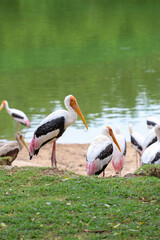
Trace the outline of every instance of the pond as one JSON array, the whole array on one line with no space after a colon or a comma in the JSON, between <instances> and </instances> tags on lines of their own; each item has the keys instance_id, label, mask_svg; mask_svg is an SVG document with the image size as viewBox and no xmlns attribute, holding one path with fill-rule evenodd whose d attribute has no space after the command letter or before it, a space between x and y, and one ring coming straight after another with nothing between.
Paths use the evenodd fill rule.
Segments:
<instances>
[{"instance_id":1,"label":"pond","mask_svg":"<svg viewBox=\"0 0 160 240\"><path fill-rule=\"evenodd\" d=\"M18 0L11 1L7 0L0 3L0 101L7 100L10 106L24 111L30 120L31 126L26 135L26 141L30 141L37 126L43 118L53 111L64 108L64 97L71 93L76 97L90 130L86 131L85 127L80 119L65 132L58 142L63 143L87 143L92 141L93 137L100 133L103 127L109 125L115 130L116 125L120 126L123 134L130 141L128 127L129 123L133 124L134 129L143 134L147 133L146 120L147 115L160 117L159 99L160 77L160 1L156 1L99 0L69 0L28 1ZM0 137L1 141L14 139L17 128L15 121L3 109L0 113ZM22 132L27 131L22 126Z\"/></svg>"}]
</instances>

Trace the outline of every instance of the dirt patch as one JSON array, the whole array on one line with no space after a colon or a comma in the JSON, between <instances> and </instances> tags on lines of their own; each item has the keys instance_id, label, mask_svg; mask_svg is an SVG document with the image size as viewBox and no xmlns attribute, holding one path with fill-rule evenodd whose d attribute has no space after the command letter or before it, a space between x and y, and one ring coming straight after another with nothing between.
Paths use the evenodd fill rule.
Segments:
<instances>
[{"instance_id":1,"label":"dirt patch","mask_svg":"<svg viewBox=\"0 0 160 240\"><path fill-rule=\"evenodd\" d=\"M160 165L144 165L143 168L138 169L138 171L136 171L136 175L141 176L152 176L160 178Z\"/></svg>"},{"instance_id":2,"label":"dirt patch","mask_svg":"<svg viewBox=\"0 0 160 240\"><path fill-rule=\"evenodd\" d=\"M54 171L59 171L60 174L63 174L63 171L68 171L73 172L80 175L87 175L86 172L86 155L89 144L58 144L56 145L57 167L59 169L48 170L48 173L54 173ZM12 166L16 166L20 167L27 166L48 167L51 167L51 160L52 144L48 143L40 149L38 156L33 157L32 160L29 160L29 156L27 151L24 147L22 150L18 155L17 159L12 163ZM129 173L134 173L137 167L136 166L136 153L132 146L131 147L131 143L127 143L127 152L125 164L123 169L121 173L121 177ZM114 168L113 167L111 162L110 162L106 169L105 174L106 172L106 177L113 176L115 176Z\"/></svg>"},{"instance_id":3,"label":"dirt patch","mask_svg":"<svg viewBox=\"0 0 160 240\"><path fill-rule=\"evenodd\" d=\"M41 172L45 175L49 176L58 175L65 176L68 172L65 170L60 170L57 168L46 168L48 169L43 169Z\"/></svg>"},{"instance_id":4,"label":"dirt patch","mask_svg":"<svg viewBox=\"0 0 160 240\"><path fill-rule=\"evenodd\" d=\"M129 173L125 175L124 174L124 178L134 178L139 176L133 173Z\"/></svg>"}]
</instances>

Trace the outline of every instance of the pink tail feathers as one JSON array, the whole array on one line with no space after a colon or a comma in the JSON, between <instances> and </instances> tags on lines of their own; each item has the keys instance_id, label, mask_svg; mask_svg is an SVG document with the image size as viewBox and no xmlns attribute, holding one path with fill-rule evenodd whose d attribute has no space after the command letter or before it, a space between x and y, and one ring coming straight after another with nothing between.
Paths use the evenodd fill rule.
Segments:
<instances>
[{"instance_id":1,"label":"pink tail feathers","mask_svg":"<svg viewBox=\"0 0 160 240\"><path fill-rule=\"evenodd\" d=\"M124 157L123 157L117 162L112 159L112 164L116 173L122 172L120 171L123 169L124 163Z\"/></svg>"},{"instance_id":2,"label":"pink tail feathers","mask_svg":"<svg viewBox=\"0 0 160 240\"><path fill-rule=\"evenodd\" d=\"M86 165L87 175L94 175L97 170L97 164L95 160L94 162L88 163L90 162L86 162Z\"/></svg>"},{"instance_id":3,"label":"pink tail feathers","mask_svg":"<svg viewBox=\"0 0 160 240\"><path fill-rule=\"evenodd\" d=\"M26 120L25 125L26 123L27 127L30 127L30 121L28 120Z\"/></svg>"}]
</instances>

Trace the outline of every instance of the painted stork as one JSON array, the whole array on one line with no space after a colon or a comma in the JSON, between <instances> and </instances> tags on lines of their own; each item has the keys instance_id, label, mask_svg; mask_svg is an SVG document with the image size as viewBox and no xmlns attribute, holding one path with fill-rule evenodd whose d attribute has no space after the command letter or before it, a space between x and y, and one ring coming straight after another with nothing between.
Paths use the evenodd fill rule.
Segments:
<instances>
[{"instance_id":1,"label":"painted stork","mask_svg":"<svg viewBox=\"0 0 160 240\"><path fill-rule=\"evenodd\" d=\"M137 152L138 152L141 157L142 154L144 140L144 137L139 133L135 131L133 131L133 129L132 124L129 124L129 129L130 133L131 143L134 148L136 151Z\"/></svg>"},{"instance_id":2,"label":"painted stork","mask_svg":"<svg viewBox=\"0 0 160 240\"><path fill-rule=\"evenodd\" d=\"M160 125L160 119L159 119L155 117L148 116L146 121L148 129L149 128L150 129L156 126L156 125Z\"/></svg>"},{"instance_id":3,"label":"painted stork","mask_svg":"<svg viewBox=\"0 0 160 240\"><path fill-rule=\"evenodd\" d=\"M5 105L6 110L8 113L10 115L16 120L17 124L18 132L19 130L19 123L23 124L21 125L26 125L28 129L29 126L30 128L30 122L28 118L25 113L20 110L17 109L9 108L8 102L5 100L3 100L0 107L0 111Z\"/></svg>"},{"instance_id":4,"label":"painted stork","mask_svg":"<svg viewBox=\"0 0 160 240\"><path fill-rule=\"evenodd\" d=\"M111 128L112 127L107 127L102 130L102 135L100 135L94 138L87 151L86 162L87 175L98 175L103 172L103 178L105 175L105 169L111 160L113 156L113 143L114 141L119 150L120 151L121 151L120 147L115 137Z\"/></svg>"},{"instance_id":5,"label":"painted stork","mask_svg":"<svg viewBox=\"0 0 160 240\"><path fill-rule=\"evenodd\" d=\"M75 97L71 95L69 95L65 97L64 103L68 111L64 110L59 110L52 113L42 120L41 122L35 131L32 140L30 144L30 158L31 160L34 155L37 155L41 147L50 141L53 140L53 146L51 158L51 165L57 167L56 154L56 140L60 137L61 137L64 132L66 129L68 127L77 121L77 114L79 115L87 129L89 129L88 128L87 124L79 107L77 101Z\"/></svg>"},{"instance_id":6,"label":"painted stork","mask_svg":"<svg viewBox=\"0 0 160 240\"><path fill-rule=\"evenodd\" d=\"M23 147L23 144L26 148L29 153L29 150L27 146L21 133L18 131L16 135L15 134L16 141L11 141L3 144L0 148L0 165L11 165L11 164L16 158L20 150L21 151Z\"/></svg>"},{"instance_id":7,"label":"painted stork","mask_svg":"<svg viewBox=\"0 0 160 240\"><path fill-rule=\"evenodd\" d=\"M116 127L116 131L115 138L116 138L121 150L121 153L119 150L116 144L114 142L113 145L113 153L112 164L116 173L117 174L121 174L121 170L123 169L125 158L126 158L127 146L125 137L121 134L120 127L118 126Z\"/></svg>"},{"instance_id":8,"label":"painted stork","mask_svg":"<svg viewBox=\"0 0 160 240\"><path fill-rule=\"evenodd\" d=\"M142 147L143 147L143 151L148 147L157 141L157 136L155 131L155 127L154 127L150 129L147 134L144 140Z\"/></svg>"},{"instance_id":9,"label":"painted stork","mask_svg":"<svg viewBox=\"0 0 160 240\"><path fill-rule=\"evenodd\" d=\"M141 158L141 161L142 165L147 164L160 164L160 125L157 125L155 128L155 132L157 136L157 141L144 150L143 154Z\"/></svg>"},{"instance_id":10,"label":"painted stork","mask_svg":"<svg viewBox=\"0 0 160 240\"><path fill-rule=\"evenodd\" d=\"M132 124L129 124L129 126L130 138L132 147L136 150L136 166L138 169L138 159L137 152L141 157L143 149L144 137L139 133L135 131L133 131L133 129Z\"/></svg>"}]
</instances>

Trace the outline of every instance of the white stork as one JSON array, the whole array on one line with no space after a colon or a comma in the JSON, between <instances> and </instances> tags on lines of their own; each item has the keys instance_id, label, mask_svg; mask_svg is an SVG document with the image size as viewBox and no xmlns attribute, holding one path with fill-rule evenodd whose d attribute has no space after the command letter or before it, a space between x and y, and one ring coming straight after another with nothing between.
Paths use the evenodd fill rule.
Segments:
<instances>
[{"instance_id":1,"label":"white stork","mask_svg":"<svg viewBox=\"0 0 160 240\"><path fill-rule=\"evenodd\" d=\"M98 175L103 172L103 178L105 175L105 169L111 160L113 155L113 140L119 149L120 152L121 150L117 141L115 137L111 128L109 127L107 127L102 130L102 135L100 135L94 138L87 151L86 162L87 175Z\"/></svg>"},{"instance_id":2,"label":"white stork","mask_svg":"<svg viewBox=\"0 0 160 240\"><path fill-rule=\"evenodd\" d=\"M121 153L114 142L113 145L113 153L112 164L116 173L117 174L121 174L121 170L123 169L125 158L126 158L127 146L125 137L121 134L120 127L118 126L116 127L116 131L115 138L116 138L121 150Z\"/></svg>"},{"instance_id":3,"label":"white stork","mask_svg":"<svg viewBox=\"0 0 160 240\"><path fill-rule=\"evenodd\" d=\"M129 124L130 137L131 143L134 148L139 154L141 156L143 148L144 138L141 134L135 131L133 131L133 129L132 124Z\"/></svg>"},{"instance_id":4,"label":"white stork","mask_svg":"<svg viewBox=\"0 0 160 240\"><path fill-rule=\"evenodd\" d=\"M56 155L56 140L60 137L61 137L64 132L66 129L68 127L77 121L77 114L79 115L86 127L88 130L88 128L87 124L79 107L75 97L71 95L69 95L65 97L64 103L68 111L64 110L59 110L52 113L42 120L41 122L35 131L32 140L30 144L30 158L31 160L34 155L37 155L41 147L50 141L53 140L53 146L51 160L51 165L56 167L57 166Z\"/></svg>"},{"instance_id":5,"label":"white stork","mask_svg":"<svg viewBox=\"0 0 160 240\"><path fill-rule=\"evenodd\" d=\"M156 126L156 125L160 125L160 119L159 119L155 117L148 116L146 121L148 129L149 128L150 129Z\"/></svg>"},{"instance_id":6,"label":"white stork","mask_svg":"<svg viewBox=\"0 0 160 240\"><path fill-rule=\"evenodd\" d=\"M3 100L0 107L0 111L5 105L6 110L8 113L10 115L16 120L17 124L18 132L19 130L19 124L17 123L21 123L22 125L26 125L28 129L29 126L30 128L30 122L28 118L25 113L20 110L11 108L9 108L8 102L5 100Z\"/></svg>"},{"instance_id":7,"label":"white stork","mask_svg":"<svg viewBox=\"0 0 160 240\"><path fill-rule=\"evenodd\" d=\"M155 127L154 127L150 129L147 134L144 140L143 145L143 151L148 147L157 141L157 136L155 131Z\"/></svg>"},{"instance_id":8,"label":"white stork","mask_svg":"<svg viewBox=\"0 0 160 240\"><path fill-rule=\"evenodd\" d=\"M132 124L129 124L129 128L130 136L131 144L136 151L136 166L138 169L138 159L137 152L141 157L143 149L144 137L139 133L135 131L133 131L133 129Z\"/></svg>"},{"instance_id":9,"label":"white stork","mask_svg":"<svg viewBox=\"0 0 160 240\"><path fill-rule=\"evenodd\" d=\"M141 161L142 165L145 164L160 164L160 125L157 125L155 128L155 132L157 136L157 141L145 149L141 158Z\"/></svg>"}]
</instances>

